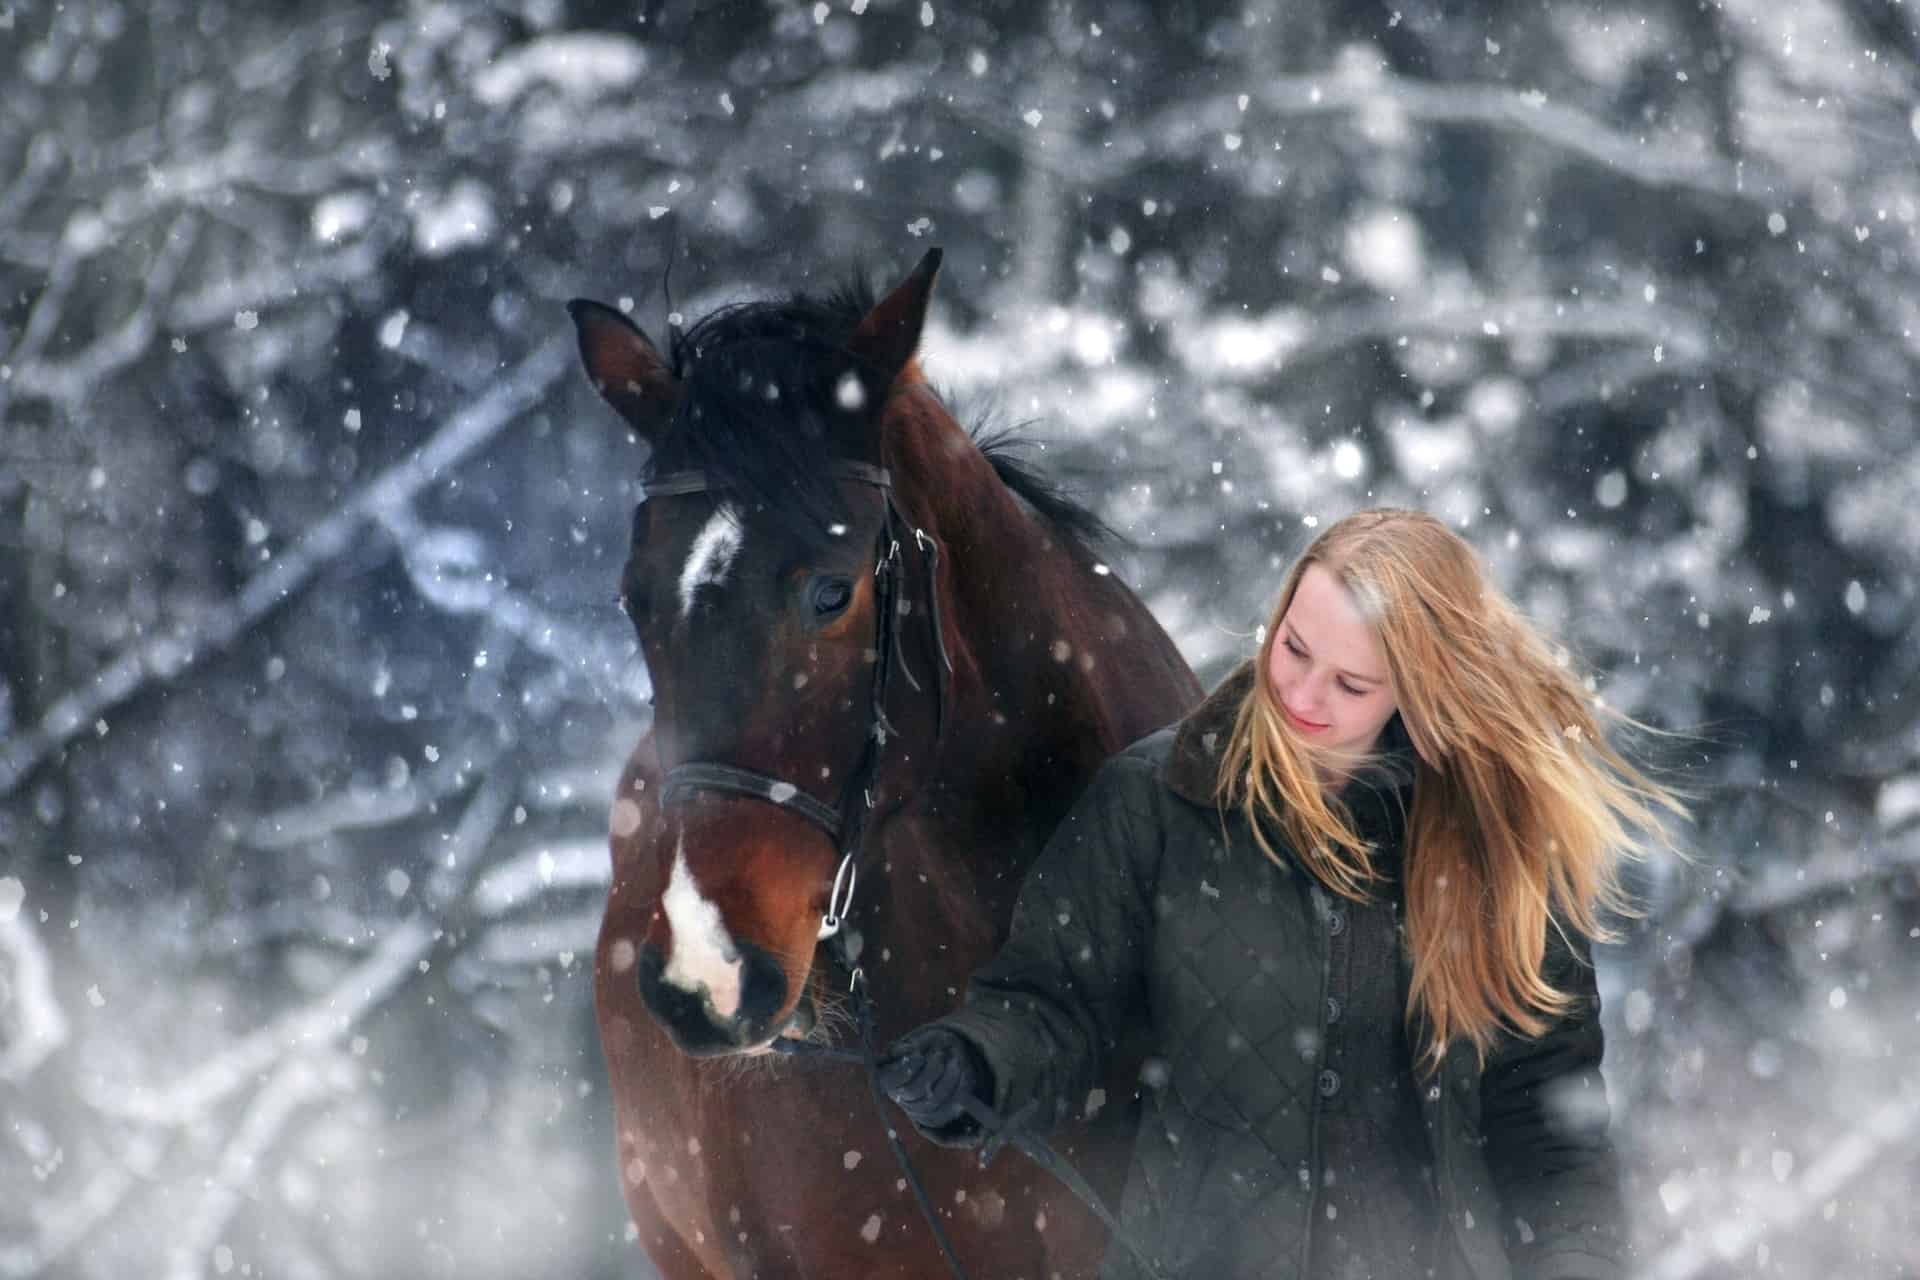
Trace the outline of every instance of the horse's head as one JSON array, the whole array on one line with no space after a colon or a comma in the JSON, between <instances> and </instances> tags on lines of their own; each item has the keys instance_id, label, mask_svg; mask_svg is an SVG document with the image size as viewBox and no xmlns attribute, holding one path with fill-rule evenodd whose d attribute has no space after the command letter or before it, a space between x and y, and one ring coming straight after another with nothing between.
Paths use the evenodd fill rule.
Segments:
<instances>
[{"instance_id":1,"label":"horse's head","mask_svg":"<svg viewBox=\"0 0 1920 1280\"><path fill-rule=\"evenodd\" d=\"M646 500L637 508L621 591L655 688L654 738L662 776L655 821L642 831L630 799L615 803L614 830L651 911L644 937L631 940L643 999L682 1050L703 1056L755 1049L781 1033L804 1033L814 1012L803 992L840 860L836 825L867 805L877 671L888 659L886 619L899 616L898 571L875 571L897 535L912 547L912 531L896 527L880 467L889 393L913 359L938 262L937 251L877 306L854 294L725 308L677 336L664 357L621 313L593 303L572 303L584 364L597 390L651 447Z\"/></svg>"}]
</instances>

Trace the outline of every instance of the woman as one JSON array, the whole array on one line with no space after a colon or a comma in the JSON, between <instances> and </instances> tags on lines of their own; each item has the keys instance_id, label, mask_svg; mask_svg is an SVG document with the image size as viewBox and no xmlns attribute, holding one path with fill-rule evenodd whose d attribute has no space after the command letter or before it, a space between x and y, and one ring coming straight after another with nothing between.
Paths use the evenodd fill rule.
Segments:
<instances>
[{"instance_id":1,"label":"woman","mask_svg":"<svg viewBox=\"0 0 1920 1280\"><path fill-rule=\"evenodd\" d=\"M1120 1211L1123 1228L1171 1276L1397 1280L1415 1276L1597 1280L1622 1275L1623 1225L1601 1068L1603 1045L1589 939L1604 938L1603 915L1626 908L1617 871L1637 834L1659 835L1658 811L1683 808L1604 741L1595 703L1566 663L1490 583L1471 547L1435 519L1411 511L1369 510L1340 521L1316 539L1288 575L1258 653L1187 718L1109 760L1030 871L1003 950L972 980L963 1007L896 1042L882 1064L882 1084L929 1138L961 1146L982 1140L961 1099L987 1099L998 1113L1057 1119L1085 1105L1107 1054L1145 1019L1155 1048L1142 1075L1146 1105ZM1142 1274L1118 1247L1109 1250L1105 1276Z\"/></svg>"}]
</instances>

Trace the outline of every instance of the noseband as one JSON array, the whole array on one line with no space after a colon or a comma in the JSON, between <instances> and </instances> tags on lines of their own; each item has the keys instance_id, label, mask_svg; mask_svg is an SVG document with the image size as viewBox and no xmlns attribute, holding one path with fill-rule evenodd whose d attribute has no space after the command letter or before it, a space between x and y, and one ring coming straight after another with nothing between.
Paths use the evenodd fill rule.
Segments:
<instances>
[{"instance_id":1,"label":"noseband","mask_svg":"<svg viewBox=\"0 0 1920 1280\"><path fill-rule=\"evenodd\" d=\"M830 464L827 475L876 487L883 497L883 518L875 549L876 654L870 689L869 725L856 767L846 775L835 807L819 800L798 783L720 761L685 762L667 772L659 801L663 809L702 792L727 794L769 802L810 822L826 834L841 855L817 938L824 940L838 935L852 902L857 875L857 855L874 801L872 794L889 736L895 733L885 710L892 669L898 661L901 673L916 690L921 687L899 654L904 569L898 530L909 526L926 565L928 611L935 649L936 749L944 731L951 664L946 652L939 609L938 544L933 537L904 518L895 501L889 471L876 465L844 460ZM642 492L648 498L704 493L717 489L703 470L674 471L648 480Z\"/></svg>"}]
</instances>

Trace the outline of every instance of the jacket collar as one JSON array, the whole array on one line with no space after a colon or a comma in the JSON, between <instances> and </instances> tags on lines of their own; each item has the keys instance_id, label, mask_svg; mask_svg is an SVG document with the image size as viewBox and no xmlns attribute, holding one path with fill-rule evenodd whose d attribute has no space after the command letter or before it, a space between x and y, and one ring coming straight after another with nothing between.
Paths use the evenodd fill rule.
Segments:
<instances>
[{"instance_id":1,"label":"jacket collar","mask_svg":"<svg viewBox=\"0 0 1920 1280\"><path fill-rule=\"evenodd\" d=\"M1178 723L1167 769L1167 783L1176 794L1197 805L1215 804L1215 785L1222 757L1241 705L1252 689L1255 663L1251 658L1240 665Z\"/></svg>"},{"instance_id":2,"label":"jacket collar","mask_svg":"<svg viewBox=\"0 0 1920 1280\"><path fill-rule=\"evenodd\" d=\"M1215 805L1215 786L1222 758L1241 706L1253 688L1255 660L1243 662L1176 726L1174 742L1165 772L1169 787L1184 799L1199 805ZM1400 716L1396 714L1385 727L1373 769L1361 774L1369 789L1386 797L1398 793L1399 807L1404 808L1415 767L1415 753Z\"/></svg>"}]
</instances>

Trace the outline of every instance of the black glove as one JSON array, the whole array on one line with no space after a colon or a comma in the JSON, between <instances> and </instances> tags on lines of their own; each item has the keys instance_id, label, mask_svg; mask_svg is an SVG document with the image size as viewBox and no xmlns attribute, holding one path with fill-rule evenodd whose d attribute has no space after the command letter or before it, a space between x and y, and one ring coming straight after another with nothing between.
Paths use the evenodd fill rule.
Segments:
<instances>
[{"instance_id":1,"label":"black glove","mask_svg":"<svg viewBox=\"0 0 1920 1280\"><path fill-rule=\"evenodd\" d=\"M921 1130L943 1130L964 1117L963 1100L982 1097L991 1086L991 1073L972 1046L962 1035L943 1027L931 1026L912 1032L894 1043L876 1063L879 1086Z\"/></svg>"}]
</instances>

